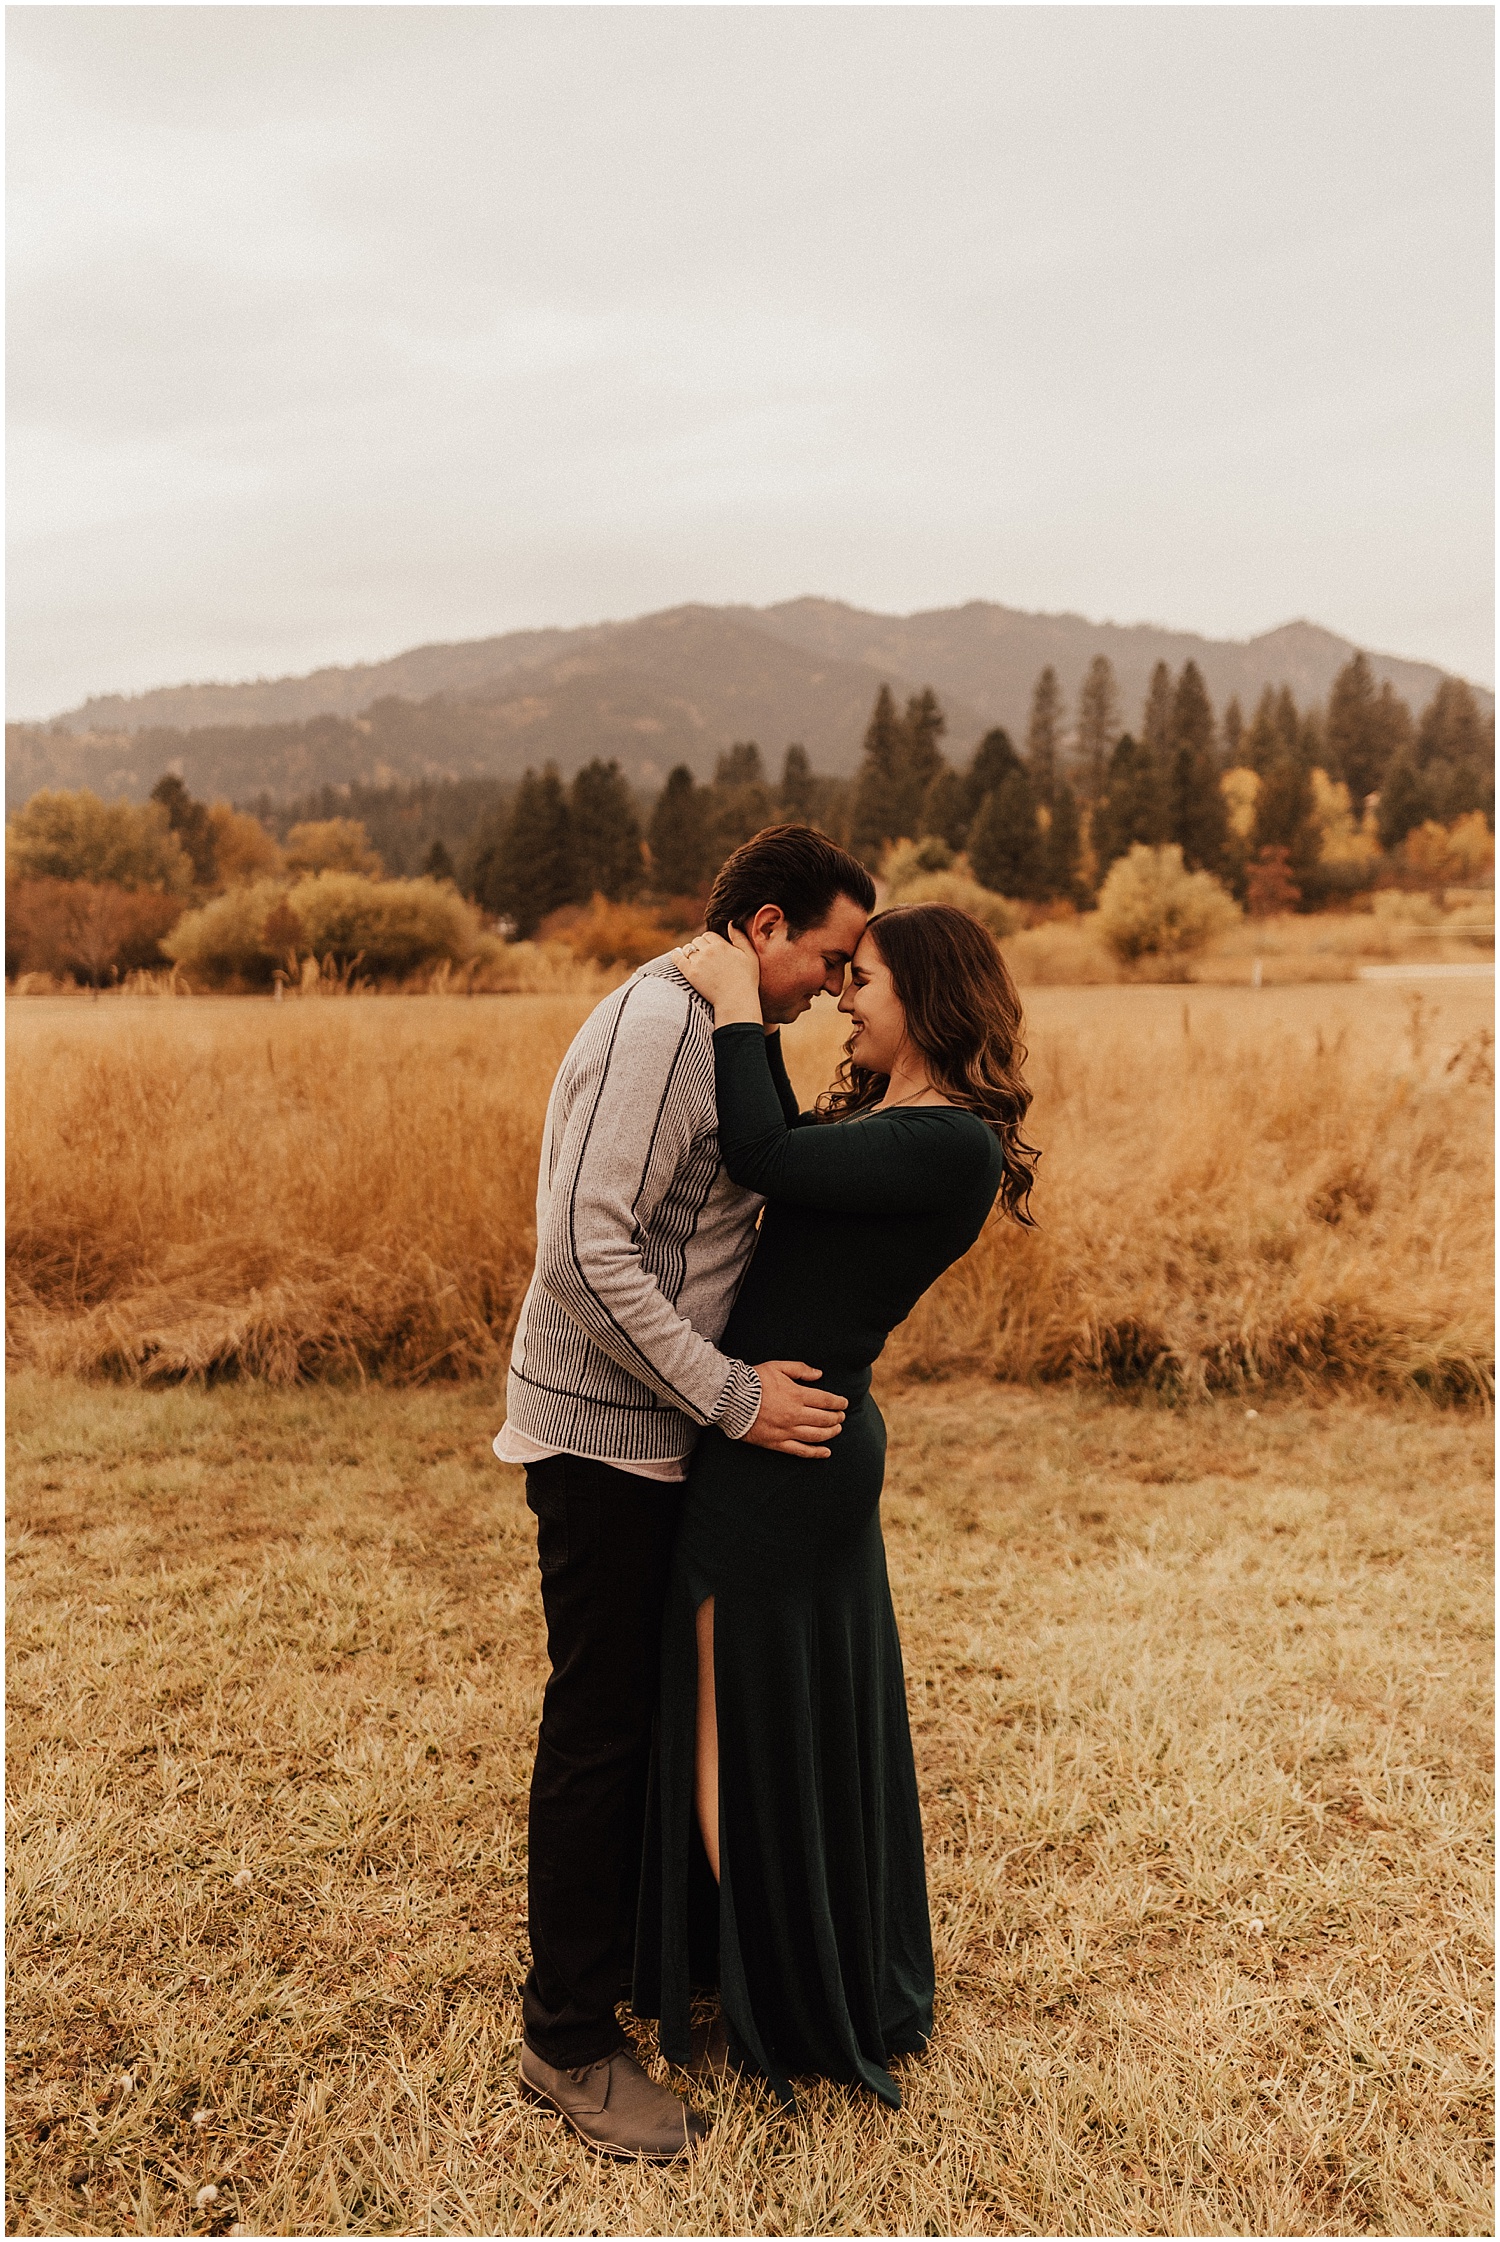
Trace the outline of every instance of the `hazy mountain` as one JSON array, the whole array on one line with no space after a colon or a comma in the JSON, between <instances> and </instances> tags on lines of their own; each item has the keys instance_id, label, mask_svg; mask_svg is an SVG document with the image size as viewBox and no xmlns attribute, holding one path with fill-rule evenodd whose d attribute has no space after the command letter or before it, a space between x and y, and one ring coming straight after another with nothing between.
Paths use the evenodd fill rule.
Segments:
<instances>
[{"instance_id":1,"label":"hazy mountain","mask_svg":"<svg viewBox=\"0 0 1500 2242\"><path fill-rule=\"evenodd\" d=\"M1103 652L1115 667L1125 722L1135 724L1154 665L1164 659L1175 672L1190 658L1198 664L1216 707L1237 694L1247 717L1264 686L1289 685L1300 705L1323 700L1336 674L1355 650L1352 643L1312 623L1294 621L1247 641L1219 641L1150 624L1093 623L1080 616L1032 614L984 602L904 617L881 616L829 600L805 598L761 610L739 610L761 627L811 651L884 672L897 670L971 702L988 721L1024 729L1032 686L1041 669L1050 662L1071 699L1093 655ZM1416 711L1429 699L1444 673L1437 666L1369 653L1377 680L1388 679ZM1493 705L1493 695L1476 688L1483 705Z\"/></svg>"},{"instance_id":2,"label":"hazy mountain","mask_svg":"<svg viewBox=\"0 0 1500 2242\"><path fill-rule=\"evenodd\" d=\"M565 776L594 756L617 757L629 778L654 787L678 761L708 778L720 753L736 740L757 740L774 770L789 740L801 740L817 769L852 769L880 679L863 666L807 650L728 611L691 606L620 625L421 650L389 664L241 687L189 687L89 705L52 727L7 728L7 796L13 808L42 785L83 785L140 798L168 765L200 796L286 796L318 786L443 775L519 777L526 767L555 761ZM946 695L952 737L964 753L985 726L978 711ZM391 692L392 677L410 687L436 676L452 681L419 701ZM918 686L896 672L888 680L902 694ZM320 695L326 708L309 714L308 699Z\"/></svg>"},{"instance_id":3,"label":"hazy mountain","mask_svg":"<svg viewBox=\"0 0 1500 2242\"><path fill-rule=\"evenodd\" d=\"M1311 623L1293 623L1246 642L1212 640L1151 625L1094 624L1076 615L1035 615L983 602L903 618L808 597L764 609L687 606L623 623L509 633L492 639L420 647L388 661L242 684L201 684L95 699L43 726L7 727L7 796L13 808L40 785L87 785L141 797L169 763L198 795L287 796L315 786L444 775L509 777L552 759L566 775L595 755L617 756L630 778L652 785L678 760L704 775L733 740L756 739L774 768L788 740L801 740L816 767L834 773L853 769L874 694L883 680L901 695L931 683L949 713L949 751L962 758L988 724L1022 735L1035 676L1050 661L1071 698L1090 659L1102 651L1116 665L1124 721L1136 722L1152 665L1197 660L1217 706L1237 693L1247 716L1264 685L1289 685L1301 704L1321 700L1353 646ZM1443 675L1436 667L1372 654L1373 667L1419 709Z\"/></svg>"}]
</instances>

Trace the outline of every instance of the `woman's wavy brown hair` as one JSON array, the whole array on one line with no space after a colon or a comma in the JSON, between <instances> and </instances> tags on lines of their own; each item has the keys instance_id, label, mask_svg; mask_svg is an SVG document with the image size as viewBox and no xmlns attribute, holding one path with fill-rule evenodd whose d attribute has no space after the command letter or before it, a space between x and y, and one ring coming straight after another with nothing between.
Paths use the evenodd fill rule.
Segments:
<instances>
[{"instance_id":1,"label":"woman's wavy brown hair","mask_svg":"<svg viewBox=\"0 0 1500 2242\"><path fill-rule=\"evenodd\" d=\"M1021 1224L1032 1224L1028 1203L1039 1153L1020 1134L1033 1095L1021 1072L1028 1054L1021 1040L1022 1010L1013 982L990 932L966 912L944 903L920 903L892 908L871 918L867 928L890 972L911 1040L927 1061L933 1084L955 1105L976 1113L998 1136L1004 1172L998 1195L1003 1212ZM834 1084L817 1103L822 1120L841 1121L871 1109L885 1096L889 1077L858 1066L847 1048Z\"/></svg>"}]
</instances>

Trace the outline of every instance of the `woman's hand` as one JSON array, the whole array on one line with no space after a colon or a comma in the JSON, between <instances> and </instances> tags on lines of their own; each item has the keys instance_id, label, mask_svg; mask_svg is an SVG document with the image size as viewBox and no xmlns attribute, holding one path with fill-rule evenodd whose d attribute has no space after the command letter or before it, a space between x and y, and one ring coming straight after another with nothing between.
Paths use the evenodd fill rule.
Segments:
<instances>
[{"instance_id":1,"label":"woman's hand","mask_svg":"<svg viewBox=\"0 0 1500 2242\"><path fill-rule=\"evenodd\" d=\"M745 1022L762 1023L759 983L759 961L753 946L741 931L731 927L729 941L711 932L699 935L673 952L674 962L693 987L713 1004L716 1027Z\"/></svg>"}]
</instances>

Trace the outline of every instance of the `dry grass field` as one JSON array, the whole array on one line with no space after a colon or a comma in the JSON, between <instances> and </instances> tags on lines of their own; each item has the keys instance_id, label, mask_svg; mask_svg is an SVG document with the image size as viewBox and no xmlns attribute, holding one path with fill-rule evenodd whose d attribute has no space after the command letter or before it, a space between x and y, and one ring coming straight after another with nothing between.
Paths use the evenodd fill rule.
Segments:
<instances>
[{"instance_id":1,"label":"dry grass field","mask_svg":"<svg viewBox=\"0 0 1500 2242\"><path fill-rule=\"evenodd\" d=\"M940 1979L936 2040L897 2114L821 2085L792 2119L747 2086L713 2096L714 2131L691 2170L601 2165L516 2095L525 1790L543 1669L531 1539L518 1478L488 1455L498 1404L489 1386L143 1389L22 1373L11 1387L9 2231L24 2234L1488 2234L1488 1416L1416 1401L1129 1403L1079 1385L1029 1391L964 1380L886 1390L892 1441L887 1527L925 1805Z\"/></svg>"},{"instance_id":2,"label":"dry grass field","mask_svg":"<svg viewBox=\"0 0 1500 2242\"><path fill-rule=\"evenodd\" d=\"M535 1156L551 1073L592 999L576 994L304 1000L27 999L8 1006L11 1413L9 2231L20 2233L1490 2233L1487 2157L1491 987L1035 987L1027 993L1040 1229L991 1229L895 1339L884 1367L892 1441L887 1526L923 1783L940 1973L938 2036L898 2115L817 2085L794 2120L747 2086L719 2094L707 2151L680 2173L601 2166L517 2098L518 1988L524 1961L524 1799L543 1671L532 1540L518 1479L489 1455L507 1340L530 1266ZM809 1097L829 1078L842 1027L824 1006L790 1036L792 1071Z\"/></svg>"},{"instance_id":3,"label":"dry grass field","mask_svg":"<svg viewBox=\"0 0 1500 2242\"><path fill-rule=\"evenodd\" d=\"M499 1371L530 1265L535 1161L549 1080L590 999L578 995L311 1000L28 999L8 1005L8 1285L12 1358L57 1371L158 1379L250 1371L274 1383L344 1373L406 1382ZM995 1224L895 1341L892 1366L912 1374L1080 1380L1195 1394L1311 1385L1471 1398L1488 1392L1492 1369L1490 1163L1493 1093L1490 983L1460 981L1422 986L1035 988L1027 997L1035 1139L1044 1149L1034 1234ZM829 1079L843 1027L825 1001L791 1036L793 1071L809 1096Z\"/></svg>"}]
</instances>

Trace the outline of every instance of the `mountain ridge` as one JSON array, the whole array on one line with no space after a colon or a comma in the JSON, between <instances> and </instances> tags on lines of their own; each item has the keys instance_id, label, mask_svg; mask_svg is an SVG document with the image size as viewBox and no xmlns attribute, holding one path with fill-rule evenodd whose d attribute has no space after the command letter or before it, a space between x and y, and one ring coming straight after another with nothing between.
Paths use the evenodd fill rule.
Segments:
<instances>
[{"instance_id":1,"label":"mountain ridge","mask_svg":"<svg viewBox=\"0 0 1500 2242\"><path fill-rule=\"evenodd\" d=\"M981 600L901 616L811 594L763 607L686 603L628 620L522 630L474 640L430 641L379 661L321 666L314 671L268 679L192 682L131 695L98 695L45 721L47 727L92 731L296 721L322 714L357 715L384 695L421 700L438 693L469 699L502 678L685 617L722 617L835 658L909 672L964 637L1019 655L1029 667L1037 649L1047 647L1066 689L1063 667L1084 667L1094 651L1109 654L1118 672L1196 658L1213 694L1210 672L1245 668L1247 692L1253 678L1303 687L1304 694L1327 692L1328 676L1356 650L1355 642L1301 618L1243 640L1219 639L1157 623L1098 622L1070 611L1028 611ZM1411 697L1429 695L1446 672L1437 665L1366 649L1375 672ZM999 685L993 678L977 678L959 697L981 701L981 716L991 718ZM924 677L940 691L957 689L957 678ZM1289 661L1290 675L1264 676L1269 663ZM1481 700L1494 703L1489 688L1474 687ZM1120 674L1122 695L1129 700L1129 680Z\"/></svg>"},{"instance_id":2,"label":"mountain ridge","mask_svg":"<svg viewBox=\"0 0 1500 2242\"><path fill-rule=\"evenodd\" d=\"M1158 625L1099 623L1071 614L1037 614L980 600L900 617L810 595L764 608L689 603L623 622L556 626L419 646L380 662L328 666L298 677L158 688L135 696L97 696L43 726L8 726L7 791L13 805L39 786L91 784L143 795L163 767L177 767L195 792L294 795L310 785L446 776L518 778L525 767L555 761L565 776L595 755L616 757L632 781L654 788L677 761L705 777L732 741L755 738L773 763L790 740L802 742L816 768L840 775L855 768L870 707L882 682L900 697L931 684L948 714L948 748L959 759L995 723L1023 737L1034 678L1050 662L1070 703L1091 658L1106 653L1117 672L1122 723L1134 726L1154 662L1196 660L1217 708L1236 693L1247 717L1264 686L1289 685L1301 705L1322 700L1354 644L1304 619L1245 640L1214 640ZM1446 674L1435 665L1370 653L1371 668L1419 709Z\"/></svg>"}]
</instances>

